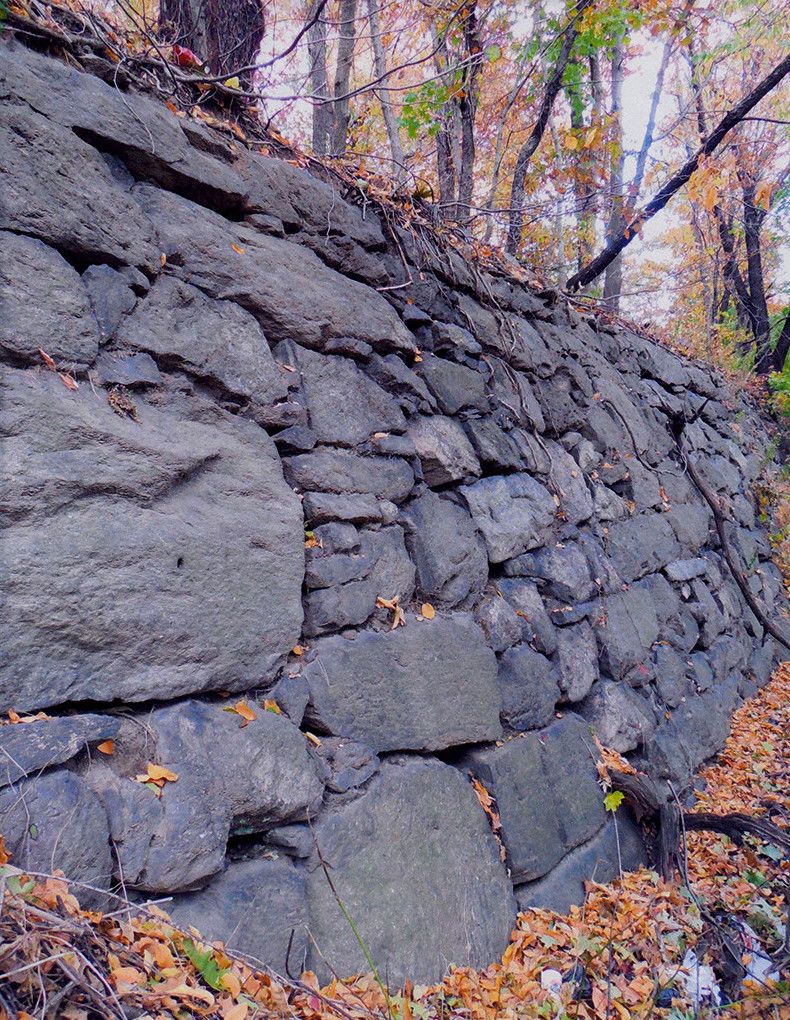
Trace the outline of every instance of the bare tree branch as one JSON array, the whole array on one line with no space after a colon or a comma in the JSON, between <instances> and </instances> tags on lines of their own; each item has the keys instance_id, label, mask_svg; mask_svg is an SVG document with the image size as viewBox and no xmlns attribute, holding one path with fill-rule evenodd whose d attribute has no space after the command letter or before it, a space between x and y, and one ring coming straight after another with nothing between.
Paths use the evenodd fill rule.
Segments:
<instances>
[{"instance_id":1,"label":"bare tree branch","mask_svg":"<svg viewBox=\"0 0 790 1020\"><path fill-rule=\"evenodd\" d=\"M598 277L638 233L641 226L663 209L669 201L691 178L704 158L712 154L731 130L769 93L790 73L790 52L740 103L725 115L707 139L677 173L671 177L654 197L627 225L620 235L616 238L597 256L568 281L568 290L573 293Z\"/></svg>"}]
</instances>

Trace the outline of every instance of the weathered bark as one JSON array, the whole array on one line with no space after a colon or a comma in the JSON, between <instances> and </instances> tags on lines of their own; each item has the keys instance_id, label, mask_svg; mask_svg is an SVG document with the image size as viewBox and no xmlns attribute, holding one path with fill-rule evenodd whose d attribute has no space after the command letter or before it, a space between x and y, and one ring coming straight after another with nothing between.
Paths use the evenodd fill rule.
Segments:
<instances>
[{"instance_id":1,"label":"weathered bark","mask_svg":"<svg viewBox=\"0 0 790 1020\"><path fill-rule=\"evenodd\" d=\"M577 269L586 263L593 255L595 240L595 189L593 177L595 173L596 163L593 153L586 145L578 158L578 166L573 178L573 183L577 241ZM584 120L584 99L580 88L577 83L566 86L570 108L571 127L576 132L580 132L586 128L601 124L596 118L594 105L588 125Z\"/></svg>"},{"instance_id":2,"label":"weathered bark","mask_svg":"<svg viewBox=\"0 0 790 1020\"><path fill-rule=\"evenodd\" d=\"M254 73L249 67L255 63L265 27L263 8L259 0L162 0L160 7L160 23L174 43L187 47L206 60L212 74L238 74L243 84L250 84Z\"/></svg>"},{"instance_id":3,"label":"weathered bark","mask_svg":"<svg viewBox=\"0 0 790 1020\"><path fill-rule=\"evenodd\" d=\"M202 58L207 56L208 50L207 23L204 13L204 0L161 0L159 20L161 33L174 44L186 47Z\"/></svg>"},{"instance_id":4,"label":"weathered bark","mask_svg":"<svg viewBox=\"0 0 790 1020\"><path fill-rule=\"evenodd\" d=\"M478 80L482 66L482 49L480 41L476 7L476 0L472 0L468 7L463 25L463 33L466 63L462 75L461 92L457 102L461 126L461 147L458 180L458 218L464 220L469 220L473 194L475 151L475 120L478 98Z\"/></svg>"},{"instance_id":5,"label":"weathered bark","mask_svg":"<svg viewBox=\"0 0 790 1020\"><path fill-rule=\"evenodd\" d=\"M355 25L357 10L357 0L340 0L338 48L333 94L336 98L331 107L330 149L333 155L341 155L345 152L350 116L350 100L348 96L355 44Z\"/></svg>"},{"instance_id":6,"label":"weathered bark","mask_svg":"<svg viewBox=\"0 0 790 1020\"><path fill-rule=\"evenodd\" d=\"M625 46L621 40L613 48L611 63L611 98L610 117L612 128L610 172L608 190L611 205L606 232L607 241L611 243L622 231L625 225L623 188L624 166L623 132L622 125L622 92L624 72ZM607 266L604 285L603 298L607 309L615 314L619 312L619 304L622 287L622 256L618 254Z\"/></svg>"},{"instance_id":7,"label":"weathered bark","mask_svg":"<svg viewBox=\"0 0 790 1020\"><path fill-rule=\"evenodd\" d=\"M440 213L442 219L450 221L456 219L456 163L454 155L453 134L453 109L448 103L438 114L439 125L436 135L436 150ZM445 36L439 32L432 22L431 31L434 53L434 63L438 73L443 76L448 85L447 72L449 58Z\"/></svg>"},{"instance_id":8,"label":"weathered bark","mask_svg":"<svg viewBox=\"0 0 790 1020\"><path fill-rule=\"evenodd\" d=\"M777 339L773 354L774 371L778 372L782 372L790 352L790 309L785 316L782 329Z\"/></svg>"},{"instance_id":9,"label":"weathered bark","mask_svg":"<svg viewBox=\"0 0 790 1020\"><path fill-rule=\"evenodd\" d=\"M611 264L638 233L641 226L664 208L671 199L691 178L705 157L713 154L730 131L768 94L790 73L790 53L743 99L725 115L707 139L679 171L670 178L654 197L626 226L620 235L607 245L603 251L568 281L568 289L576 291L598 277Z\"/></svg>"},{"instance_id":10,"label":"weathered bark","mask_svg":"<svg viewBox=\"0 0 790 1020\"><path fill-rule=\"evenodd\" d=\"M750 303L750 311L754 342L755 368L758 373L764 375L770 373L772 366L772 358L770 346L770 322L764 285L760 232L766 211L757 206L755 200L756 184L743 172L739 172L739 178L742 188L744 235L747 263L747 274Z\"/></svg>"},{"instance_id":11,"label":"weathered bark","mask_svg":"<svg viewBox=\"0 0 790 1020\"><path fill-rule=\"evenodd\" d=\"M308 55L310 64L308 79L311 93L316 100L312 113L312 147L315 154L324 155L329 151L331 121L331 109L327 101L330 97L327 64L327 24L323 14L313 22L308 31L307 36ZM307 15L308 22L312 19L318 0L310 0Z\"/></svg>"},{"instance_id":12,"label":"weathered bark","mask_svg":"<svg viewBox=\"0 0 790 1020\"><path fill-rule=\"evenodd\" d=\"M404 184L408 177L404 153L401 145L397 120L392 106L385 97L386 93L379 93L378 96L387 133L393 165L393 176L399 185ZM374 58L374 66L377 79L384 79L387 73L387 63L380 30L378 0L367 0L369 27Z\"/></svg>"},{"instance_id":13,"label":"weathered bark","mask_svg":"<svg viewBox=\"0 0 790 1020\"><path fill-rule=\"evenodd\" d=\"M545 131L555 100L561 89L563 76L578 34L578 20L594 0L579 0L574 18L565 29L561 50L551 75L546 84L537 119L527 139L523 144L518 154L511 188L509 229L506 244L506 251L511 254L515 254L520 244L523 222L523 207L527 166L538 147Z\"/></svg>"}]
</instances>

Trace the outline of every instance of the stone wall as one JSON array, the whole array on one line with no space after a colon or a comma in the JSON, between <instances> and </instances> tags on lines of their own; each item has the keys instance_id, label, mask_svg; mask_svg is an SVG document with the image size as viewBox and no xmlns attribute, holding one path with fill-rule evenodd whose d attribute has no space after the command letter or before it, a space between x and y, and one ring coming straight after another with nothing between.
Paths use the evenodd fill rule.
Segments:
<instances>
[{"instance_id":1,"label":"stone wall","mask_svg":"<svg viewBox=\"0 0 790 1020\"><path fill-rule=\"evenodd\" d=\"M122 884L134 897L171 897L172 914L280 969L352 972L366 963L329 887L316 846L378 965L391 981L435 979L451 964L487 964L504 950L519 906L578 902L586 876L607 881L617 870L616 836L596 782L594 733L659 778L688 788L694 769L723 745L732 708L768 678L775 653L723 563L709 511L682 466L668 422L683 413L695 463L730 511L729 533L759 600L776 613L782 587L750 489L765 455L765 425L720 378L639 336L582 318L554 295L475 269L457 253L383 221L363 199L280 160L255 153L143 95L118 90L49 56L7 42L0 47L0 302L3 623L0 710L48 714L47 719L0 728L0 827L19 864L63 871L99 890ZM621 810L617 816L620 853L627 867L645 859L639 830ZM474 774L495 797L502 823L500 848L468 780ZM150 762L178 775L160 790L134 780ZM256 718L228 711L242 699ZM42 349L64 375L45 368Z\"/></svg>"}]
</instances>

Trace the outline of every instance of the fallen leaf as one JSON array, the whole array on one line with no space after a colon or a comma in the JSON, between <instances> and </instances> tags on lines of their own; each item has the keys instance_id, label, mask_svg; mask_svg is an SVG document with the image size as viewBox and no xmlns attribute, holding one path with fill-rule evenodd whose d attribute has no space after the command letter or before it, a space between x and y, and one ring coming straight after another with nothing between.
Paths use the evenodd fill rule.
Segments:
<instances>
[{"instance_id":1,"label":"fallen leaf","mask_svg":"<svg viewBox=\"0 0 790 1020\"><path fill-rule=\"evenodd\" d=\"M114 740L109 739L102 742L97 745L97 750L106 755L110 755L114 754L115 747Z\"/></svg>"},{"instance_id":2,"label":"fallen leaf","mask_svg":"<svg viewBox=\"0 0 790 1020\"><path fill-rule=\"evenodd\" d=\"M39 353L47 368L53 371L56 371L56 364L54 360L43 349L39 349Z\"/></svg>"},{"instance_id":3,"label":"fallen leaf","mask_svg":"<svg viewBox=\"0 0 790 1020\"><path fill-rule=\"evenodd\" d=\"M178 779L178 775L164 767L153 763L148 763L146 773L137 775L134 780L161 792L162 788L166 782L176 782Z\"/></svg>"},{"instance_id":4,"label":"fallen leaf","mask_svg":"<svg viewBox=\"0 0 790 1020\"><path fill-rule=\"evenodd\" d=\"M75 391L79 389L79 385L73 377L66 373L58 373L58 376L65 386L70 390Z\"/></svg>"},{"instance_id":5,"label":"fallen leaf","mask_svg":"<svg viewBox=\"0 0 790 1020\"><path fill-rule=\"evenodd\" d=\"M234 705L224 708L223 711L235 713L242 718L241 728L257 718L256 714L246 701L241 700Z\"/></svg>"},{"instance_id":6,"label":"fallen leaf","mask_svg":"<svg viewBox=\"0 0 790 1020\"><path fill-rule=\"evenodd\" d=\"M263 701L263 706L265 710L274 714L281 715L282 711L278 703L273 699L267 699Z\"/></svg>"},{"instance_id":7,"label":"fallen leaf","mask_svg":"<svg viewBox=\"0 0 790 1020\"><path fill-rule=\"evenodd\" d=\"M227 970L220 978L220 985L226 990L235 998L240 994L241 988L241 982L238 976L231 970Z\"/></svg>"},{"instance_id":8,"label":"fallen leaf","mask_svg":"<svg viewBox=\"0 0 790 1020\"><path fill-rule=\"evenodd\" d=\"M241 255L245 254L245 249L234 243L231 243L231 247L237 254Z\"/></svg>"},{"instance_id":9,"label":"fallen leaf","mask_svg":"<svg viewBox=\"0 0 790 1020\"><path fill-rule=\"evenodd\" d=\"M435 618L436 614L435 608L429 603L424 603L421 607L421 614L424 618L429 620Z\"/></svg>"},{"instance_id":10,"label":"fallen leaf","mask_svg":"<svg viewBox=\"0 0 790 1020\"><path fill-rule=\"evenodd\" d=\"M302 646L297 644L292 649L292 654L296 656L300 656L303 654L304 650Z\"/></svg>"}]
</instances>

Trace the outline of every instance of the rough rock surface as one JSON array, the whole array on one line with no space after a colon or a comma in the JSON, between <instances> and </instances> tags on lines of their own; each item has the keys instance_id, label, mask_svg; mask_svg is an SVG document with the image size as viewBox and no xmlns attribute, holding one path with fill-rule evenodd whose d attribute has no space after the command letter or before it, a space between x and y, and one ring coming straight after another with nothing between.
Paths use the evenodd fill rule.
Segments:
<instances>
[{"instance_id":1,"label":"rough rock surface","mask_svg":"<svg viewBox=\"0 0 790 1020\"><path fill-rule=\"evenodd\" d=\"M338 894L357 926L370 954L394 986L406 979L426 981L452 964L475 966L502 953L516 917L512 889L499 859L496 843L470 787L452 767L435 762L406 761L384 765L364 797L336 807L331 805L316 825L316 838ZM333 895L319 861L309 863L307 893L312 938L316 941L308 959L319 976L329 979L332 972L351 973L367 968L363 954ZM440 940L431 936L438 928L443 932Z\"/></svg>"},{"instance_id":2,"label":"rough rock surface","mask_svg":"<svg viewBox=\"0 0 790 1020\"><path fill-rule=\"evenodd\" d=\"M731 513L727 532L754 594L775 618L787 608L752 487L767 451L766 427L748 401L718 376L623 328L581 317L558 298L507 278L471 272L458 253L417 251L406 230L395 240L372 202L359 207L338 181L244 149L132 88L125 91L7 37L0 41L0 529L0 714L48 709L53 717L0 725L0 829L18 864L63 870L100 888L122 881L135 896L172 894L175 915L281 969L303 966L352 972L366 966L316 857L315 840L377 964L391 980L434 981L450 964L487 964L504 949L518 903L564 907L583 896L583 880L614 875L617 853L595 779L593 733L679 792L725 740L732 710L769 676L779 650L747 607L726 565L710 513L678 458L670 415L685 416L688 454ZM471 770L498 799L507 865L468 781ZM643 859L639 830L618 814L623 865ZM171 770L160 797L136 778L151 764ZM404 257L414 284L404 288ZM115 754L95 750L112 738Z\"/></svg>"}]
</instances>

